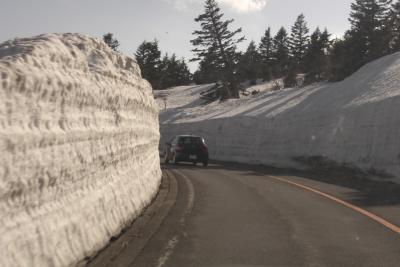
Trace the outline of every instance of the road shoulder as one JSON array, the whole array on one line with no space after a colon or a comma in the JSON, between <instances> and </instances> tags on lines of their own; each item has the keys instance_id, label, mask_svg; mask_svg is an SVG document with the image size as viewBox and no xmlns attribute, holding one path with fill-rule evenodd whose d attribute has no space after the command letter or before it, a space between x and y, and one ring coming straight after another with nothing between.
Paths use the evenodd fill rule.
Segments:
<instances>
[{"instance_id":1,"label":"road shoulder","mask_svg":"<svg viewBox=\"0 0 400 267\"><path fill-rule=\"evenodd\" d=\"M176 201L178 190L177 182L173 174L167 170L163 170L163 177L159 192L152 203L143 213L140 217L135 220L131 226L124 231L119 237L114 240L105 248L101 251L92 259L86 263L86 266L92 267L115 266L130 266L146 245L165 219L174 205Z\"/></svg>"}]
</instances>

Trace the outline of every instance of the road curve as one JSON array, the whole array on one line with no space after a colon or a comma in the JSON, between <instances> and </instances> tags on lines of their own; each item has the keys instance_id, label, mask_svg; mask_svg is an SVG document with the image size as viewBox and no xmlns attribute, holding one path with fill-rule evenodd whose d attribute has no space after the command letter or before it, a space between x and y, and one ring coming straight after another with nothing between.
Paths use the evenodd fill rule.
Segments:
<instances>
[{"instance_id":1,"label":"road curve","mask_svg":"<svg viewBox=\"0 0 400 267\"><path fill-rule=\"evenodd\" d=\"M391 211L399 211L399 203L382 204L365 207L358 205L354 197L357 193L354 189L304 178L273 173L255 168L224 164L213 164L206 168L183 164L175 166L168 166L168 171L174 174L178 182L178 196L175 205L161 226L135 261L133 266L166 266L170 267L209 266L348 266L400 266L400 235L388 227L357 210L357 208L372 214L395 227L400 222L399 213L395 216ZM321 191L357 207L355 209L294 184Z\"/></svg>"}]
</instances>

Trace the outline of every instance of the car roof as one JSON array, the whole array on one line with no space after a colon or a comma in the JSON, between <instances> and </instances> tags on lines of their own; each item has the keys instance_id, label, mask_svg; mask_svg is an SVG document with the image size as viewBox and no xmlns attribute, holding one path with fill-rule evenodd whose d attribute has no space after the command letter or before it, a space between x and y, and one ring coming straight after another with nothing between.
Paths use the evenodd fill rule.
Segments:
<instances>
[{"instance_id":1,"label":"car roof","mask_svg":"<svg viewBox=\"0 0 400 267\"><path fill-rule=\"evenodd\" d=\"M200 136L190 135L179 135L176 137L188 137L201 138Z\"/></svg>"}]
</instances>

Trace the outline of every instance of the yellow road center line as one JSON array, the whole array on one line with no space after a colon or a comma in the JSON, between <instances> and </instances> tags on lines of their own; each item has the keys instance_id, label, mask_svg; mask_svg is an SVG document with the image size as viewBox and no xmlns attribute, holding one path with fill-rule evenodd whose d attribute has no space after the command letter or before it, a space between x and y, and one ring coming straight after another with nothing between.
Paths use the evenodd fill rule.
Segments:
<instances>
[{"instance_id":1,"label":"yellow road center line","mask_svg":"<svg viewBox=\"0 0 400 267\"><path fill-rule=\"evenodd\" d=\"M351 204L350 203L340 199L328 194L312 188L283 178L274 176L267 176L269 177L282 182L298 187L303 189L317 194L333 201L351 209L375 221L398 234L400 234L400 227L397 226L374 214L361 208Z\"/></svg>"}]
</instances>

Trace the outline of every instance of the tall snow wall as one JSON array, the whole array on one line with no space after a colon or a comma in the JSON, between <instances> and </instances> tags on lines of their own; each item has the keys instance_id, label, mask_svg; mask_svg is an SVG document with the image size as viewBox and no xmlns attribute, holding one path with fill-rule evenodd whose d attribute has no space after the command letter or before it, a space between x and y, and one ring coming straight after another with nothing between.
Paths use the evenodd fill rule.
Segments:
<instances>
[{"instance_id":1,"label":"tall snow wall","mask_svg":"<svg viewBox=\"0 0 400 267\"><path fill-rule=\"evenodd\" d=\"M52 34L24 39L17 39L0 44L0 245L0 266L72 266L103 247L115 235L136 218L157 193L161 177L158 150L159 134L158 113L149 83L142 79L139 68L133 59L114 52L100 40L76 34Z\"/></svg>"},{"instance_id":2,"label":"tall snow wall","mask_svg":"<svg viewBox=\"0 0 400 267\"><path fill-rule=\"evenodd\" d=\"M330 167L344 167L358 170L379 179L383 178L400 183L400 54L398 53L380 59L367 65L342 82L319 84L302 88L286 89L274 92L268 92L255 96L202 106L198 105L199 87L186 88L182 91L178 88L163 92L168 95L167 102L174 104L172 108L161 111L160 116L162 143L177 134L195 134L204 136L209 145L210 157L217 160L243 162L253 164L264 164L278 167L305 168L312 167L318 164ZM164 109L164 104L160 99L160 108ZM195 101L193 94L198 94ZM177 98L182 102L177 105Z\"/></svg>"}]
</instances>

